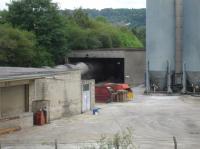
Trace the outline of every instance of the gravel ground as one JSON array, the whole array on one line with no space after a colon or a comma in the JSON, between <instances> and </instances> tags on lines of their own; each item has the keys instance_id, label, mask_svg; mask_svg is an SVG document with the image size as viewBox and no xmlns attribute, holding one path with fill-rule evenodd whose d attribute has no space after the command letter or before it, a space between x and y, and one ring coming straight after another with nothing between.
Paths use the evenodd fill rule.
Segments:
<instances>
[{"instance_id":1,"label":"gravel ground","mask_svg":"<svg viewBox=\"0 0 200 149\"><path fill-rule=\"evenodd\" d=\"M99 115L93 116L91 112L69 118L65 118L51 122L51 124L40 127L34 127L30 129L25 129L8 135L0 136L0 141L2 145L2 149L51 149L55 148L54 141L58 139L58 149L75 149L80 147L86 142L96 142L102 134L106 134L107 136L111 136L116 133L127 128L128 127L134 129L134 141L138 149L174 149L173 136L176 137L178 144L178 149L200 149L200 97L182 96L150 95L150 96L143 95L144 90L142 86L133 89L137 97L133 101L125 103L97 104L97 107L101 108Z\"/></svg>"}]
</instances>

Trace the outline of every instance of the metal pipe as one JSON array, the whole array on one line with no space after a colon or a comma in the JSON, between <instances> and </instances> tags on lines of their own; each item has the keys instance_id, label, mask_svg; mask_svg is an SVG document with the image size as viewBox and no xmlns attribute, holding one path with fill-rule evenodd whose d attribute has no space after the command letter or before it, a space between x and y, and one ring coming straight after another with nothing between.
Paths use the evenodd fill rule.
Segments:
<instances>
[{"instance_id":1,"label":"metal pipe","mask_svg":"<svg viewBox=\"0 0 200 149\"><path fill-rule=\"evenodd\" d=\"M186 85L186 64L184 62L183 67L183 76L182 83L183 87L181 91L181 93L185 94L187 92Z\"/></svg>"},{"instance_id":2,"label":"metal pipe","mask_svg":"<svg viewBox=\"0 0 200 149\"><path fill-rule=\"evenodd\" d=\"M146 88L145 93L148 93L146 94L150 93L150 82L149 78L150 80L149 75L149 60L146 65Z\"/></svg>"},{"instance_id":3,"label":"metal pipe","mask_svg":"<svg viewBox=\"0 0 200 149\"><path fill-rule=\"evenodd\" d=\"M168 71L167 76L167 93L169 94L173 93L172 89L171 88L171 70L169 61L167 61L167 73Z\"/></svg>"},{"instance_id":4,"label":"metal pipe","mask_svg":"<svg viewBox=\"0 0 200 149\"><path fill-rule=\"evenodd\" d=\"M193 82L191 85L192 89L192 93L195 94L195 88Z\"/></svg>"},{"instance_id":5,"label":"metal pipe","mask_svg":"<svg viewBox=\"0 0 200 149\"><path fill-rule=\"evenodd\" d=\"M183 28L182 30L183 26L183 0L175 0L175 4L176 16L176 53L175 51L176 57L176 73L181 73L182 71L182 36Z\"/></svg>"},{"instance_id":6,"label":"metal pipe","mask_svg":"<svg viewBox=\"0 0 200 149\"><path fill-rule=\"evenodd\" d=\"M156 91L156 85L154 83L153 86L154 94Z\"/></svg>"},{"instance_id":7,"label":"metal pipe","mask_svg":"<svg viewBox=\"0 0 200 149\"><path fill-rule=\"evenodd\" d=\"M160 87L158 85L154 84L153 83L153 89L155 94L156 92L156 90Z\"/></svg>"},{"instance_id":8,"label":"metal pipe","mask_svg":"<svg viewBox=\"0 0 200 149\"><path fill-rule=\"evenodd\" d=\"M173 136L174 148L175 149L177 149L177 141L175 136Z\"/></svg>"}]
</instances>

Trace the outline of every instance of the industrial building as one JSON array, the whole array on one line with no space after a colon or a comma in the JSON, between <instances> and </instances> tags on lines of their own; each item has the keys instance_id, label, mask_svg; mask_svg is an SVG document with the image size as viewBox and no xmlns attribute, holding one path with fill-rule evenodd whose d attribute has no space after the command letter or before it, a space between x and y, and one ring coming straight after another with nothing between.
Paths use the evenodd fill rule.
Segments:
<instances>
[{"instance_id":1,"label":"industrial building","mask_svg":"<svg viewBox=\"0 0 200 149\"><path fill-rule=\"evenodd\" d=\"M82 75L83 79L95 79L96 83L104 82L123 83L127 83L131 85L136 86L144 83L144 79L145 75L144 76L145 68L145 50L143 49L121 49L117 48L119 49L102 49L80 50L74 50L69 57L69 62L75 64L80 62L84 62L88 67L83 76Z\"/></svg>"},{"instance_id":2,"label":"industrial building","mask_svg":"<svg viewBox=\"0 0 200 149\"><path fill-rule=\"evenodd\" d=\"M152 92L165 91L169 93L175 92L179 92L186 93L191 92L195 93L200 91L200 50L200 25L200 8L199 10L200 0L147 0L147 30L146 65L146 93Z\"/></svg>"},{"instance_id":3,"label":"industrial building","mask_svg":"<svg viewBox=\"0 0 200 149\"><path fill-rule=\"evenodd\" d=\"M92 80L86 80L88 81L81 80L81 75L79 70L60 69L44 68L45 69L27 68L1 67L0 70L0 129L5 128L11 128L16 127L25 128L33 126L33 116L35 113L43 108L46 108L48 115L48 121L58 119L64 116L69 116L73 115L80 114L89 110L93 108L95 103L94 90L94 86L95 82Z\"/></svg>"}]
</instances>

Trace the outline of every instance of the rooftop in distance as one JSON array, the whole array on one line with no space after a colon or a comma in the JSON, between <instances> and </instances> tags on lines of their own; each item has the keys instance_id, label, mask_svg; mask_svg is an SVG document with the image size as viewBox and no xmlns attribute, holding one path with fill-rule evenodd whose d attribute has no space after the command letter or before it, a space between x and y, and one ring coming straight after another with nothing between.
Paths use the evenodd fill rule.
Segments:
<instances>
[{"instance_id":1,"label":"rooftop in distance","mask_svg":"<svg viewBox=\"0 0 200 149\"><path fill-rule=\"evenodd\" d=\"M52 68L48 67L40 68L33 68L15 67L0 67L0 81L16 80L27 79L31 79L40 78L45 76L49 76L57 74L62 74L66 73L70 70L75 70L75 69L68 67L64 65L63 65Z\"/></svg>"},{"instance_id":2,"label":"rooftop in distance","mask_svg":"<svg viewBox=\"0 0 200 149\"><path fill-rule=\"evenodd\" d=\"M104 48L100 49L93 49L79 50L74 50L77 51L145 51L145 49L143 48Z\"/></svg>"}]
</instances>

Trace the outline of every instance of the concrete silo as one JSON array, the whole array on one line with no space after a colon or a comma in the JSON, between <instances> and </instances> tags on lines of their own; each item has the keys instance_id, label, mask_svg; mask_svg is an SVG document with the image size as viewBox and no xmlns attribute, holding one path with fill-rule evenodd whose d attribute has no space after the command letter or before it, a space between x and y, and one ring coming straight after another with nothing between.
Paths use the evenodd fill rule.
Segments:
<instances>
[{"instance_id":1,"label":"concrete silo","mask_svg":"<svg viewBox=\"0 0 200 149\"><path fill-rule=\"evenodd\" d=\"M175 60L176 38L176 29L175 4L175 0L147 0L147 15L146 13L147 18L146 23L147 21L147 27L146 25L147 31L146 40L147 44L146 51L147 54L146 59L147 66L146 71L146 86L147 90L145 91L150 92L152 88L153 89L157 91L165 91L171 92L171 77L173 73L174 75L175 69Z\"/></svg>"},{"instance_id":2,"label":"concrete silo","mask_svg":"<svg viewBox=\"0 0 200 149\"><path fill-rule=\"evenodd\" d=\"M184 9L183 34L183 61L184 67L183 72L184 80L183 87L184 85L183 92L186 92L187 89L185 88L192 88L193 90L194 91L198 89L199 91L200 83L200 10L199 8L200 4L200 0L184 0Z\"/></svg>"}]
</instances>

